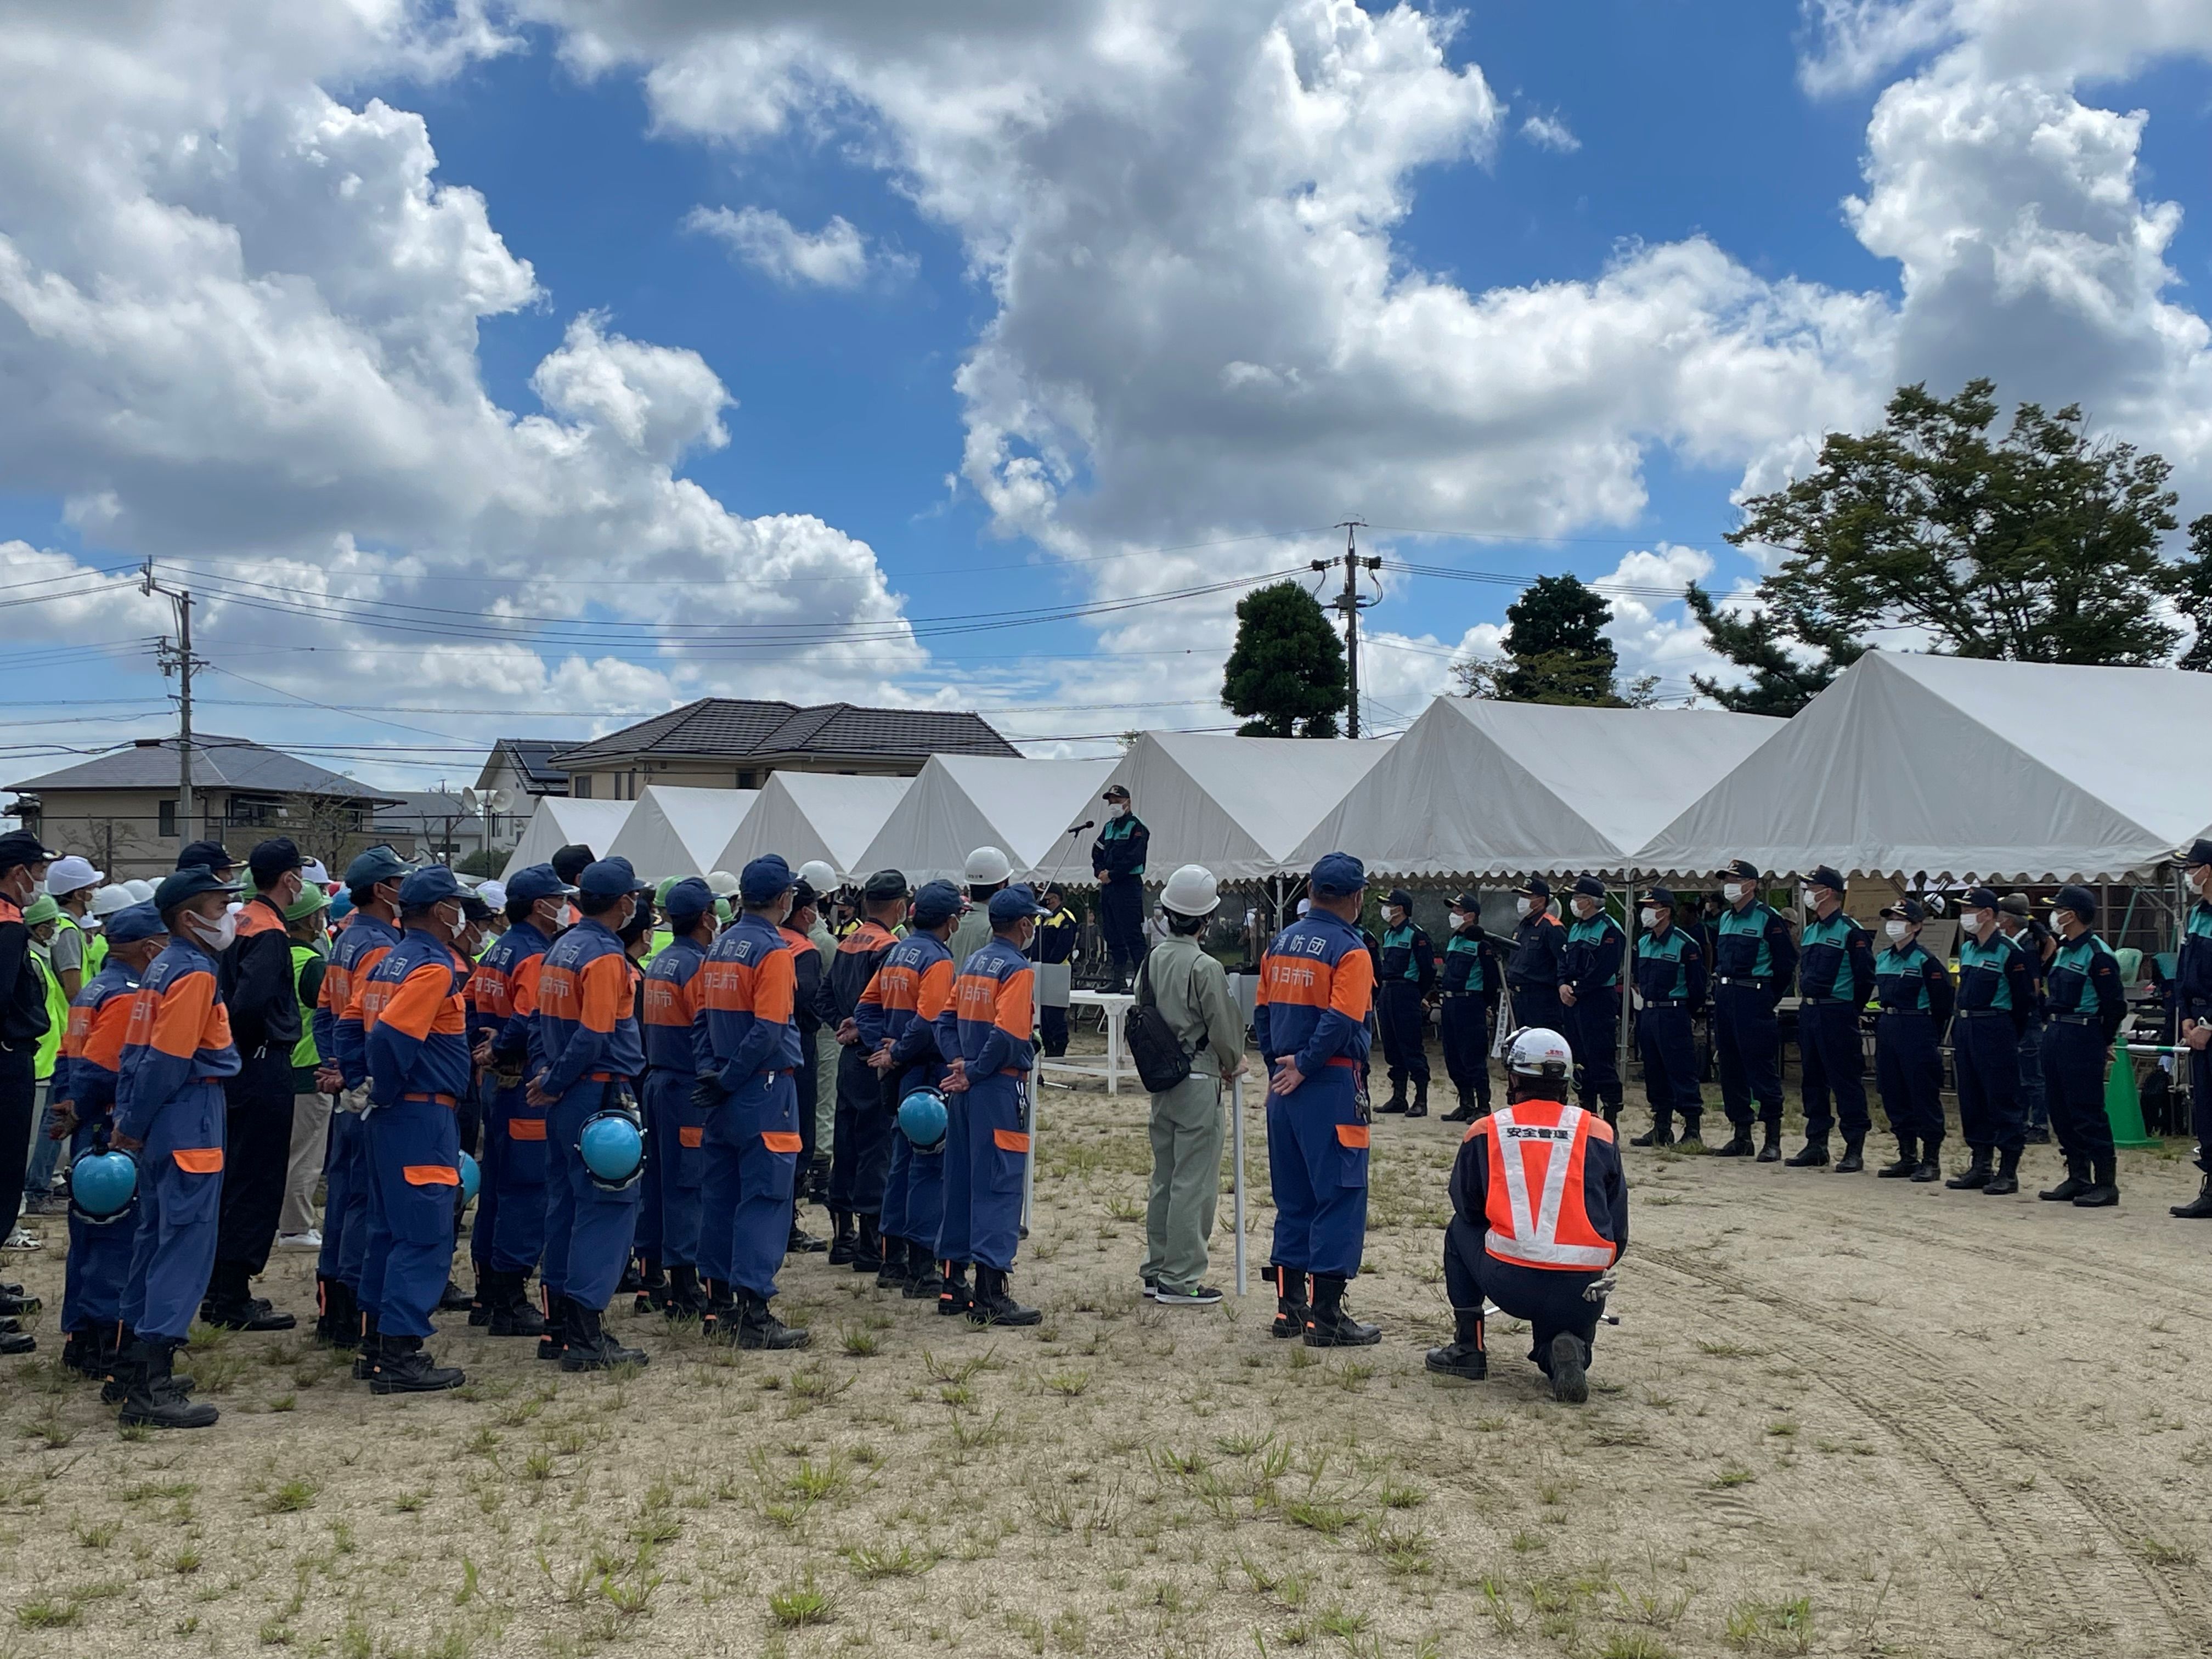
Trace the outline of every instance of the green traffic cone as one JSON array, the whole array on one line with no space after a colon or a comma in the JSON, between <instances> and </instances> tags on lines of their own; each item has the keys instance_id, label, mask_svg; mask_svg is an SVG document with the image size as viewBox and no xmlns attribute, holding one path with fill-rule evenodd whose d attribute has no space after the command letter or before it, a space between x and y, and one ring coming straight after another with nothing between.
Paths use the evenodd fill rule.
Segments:
<instances>
[{"instance_id":1,"label":"green traffic cone","mask_svg":"<svg viewBox=\"0 0 2212 1659\"><path fill-rule=\"evenodd\" d=\"M2123 1054L2115 1055L2108 1076L2105 1105L2116 1147L2131 1149L2160 1147L2161 1141L2147 1132L2142 1113L2140 1100L2131 1056Z\"/></svg>"}]
</instances>

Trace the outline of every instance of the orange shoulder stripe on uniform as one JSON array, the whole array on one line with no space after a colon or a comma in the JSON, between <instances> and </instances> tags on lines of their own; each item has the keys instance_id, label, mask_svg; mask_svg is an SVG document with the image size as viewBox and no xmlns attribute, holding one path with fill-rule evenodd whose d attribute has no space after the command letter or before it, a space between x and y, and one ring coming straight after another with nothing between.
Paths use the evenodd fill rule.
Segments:
<instances>
[{"instance_id":1,"label":"orange shoulder stripe on uniform","mask_svg":"<svg viewBox=\"0 0 2212 1659\"><path fill-rule=\"evenodd\" d=\"M172 981L165 989L156 993L149 1042L155 1049L175 1058L189 1058L200 1048L215 1006L216 983L212 973L196 969Z\"/></svg>"}]
</instances>

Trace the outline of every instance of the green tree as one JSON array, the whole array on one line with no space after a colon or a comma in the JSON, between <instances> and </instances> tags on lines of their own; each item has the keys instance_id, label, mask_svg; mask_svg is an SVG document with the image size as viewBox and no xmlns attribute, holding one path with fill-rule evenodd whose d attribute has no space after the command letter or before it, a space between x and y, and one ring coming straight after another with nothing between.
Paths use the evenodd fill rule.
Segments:
<instances>
[{"instance_id":1,"label":"green tree","mask_svg":"<svg viewBox=\"0 0 2212 1659\"><path fill-rule=\"evenodd\" d=\"M1948 401L1914 384L1895 393L1881 428L1867 435L1830 434L1814 471L1782 489L1752 498L1731 544L1772 548L1785 556L1756 591L1760 605L1750 615L1723 611L1692 590L1688 600L1716 650L1753 674L1750 687L1732 691L1700 679L1698 688L1729 707L1790 714L1885 633L1917 634L1938 653L2039 662L2145 665L2167 660L2182 635L2157 612L2186 597L2191 567L2164 557L2161 539L2177 526L2168 463L2124 442L2090 437L2079 405L2055 411L2022 403L2001 436L1991 436L1999 410L1993 381L1976 379Z\"/></svg>"},{"instance_id":2,"label":"green tree","mask_svg":"<svg viewBox=\"0 0 2212 1659\"><path fill-rule=\"evenodd\" d=\"M1608 605L1593 589L1571 574L1537 578L1508 609L1503 659L1493 662L1462 662L1452 667L1462 695L1508 701L1614 707L1650 702L1656 686L1648 677L1638 680L1626 698L1615 686L1618 652L1601 630L1610 614Z\"/></svg>"},{"instance_id":3,"label":"green tree","mask_svg":"<svg viewBox=\"0 0 2212 1659\"><path fill-rule=\"evenodd\" d=\"M2180 581L2174 598L2177 608L2196 625L2196 639L2178 660L2179 667L2197 672L2212 672L2212 514L2195 520L2190 526L2191 556L2182 562Z\"/></svg>"},{"instance_id":4,"label":"green tree","mask_svg":"<svg viewBox=\"0 0 2212 1659\"><path fill-rule=\"evenodd\" d=\"M1295 581L1285 581L1252 590L1237 605L1238 628L1234 647L1225 665L1222 703L1245 720L1239 732L1247 736L1331 738L1338 736L1338 717L1346 705L1347 675L1342 645L1316 599Z\"/></svg>"}]
</instances>

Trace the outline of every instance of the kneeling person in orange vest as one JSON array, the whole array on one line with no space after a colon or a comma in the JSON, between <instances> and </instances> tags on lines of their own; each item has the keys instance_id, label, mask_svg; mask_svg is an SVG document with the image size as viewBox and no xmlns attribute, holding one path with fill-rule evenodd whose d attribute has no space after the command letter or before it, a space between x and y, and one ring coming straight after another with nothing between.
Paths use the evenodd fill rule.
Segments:
<instances>
[{"instance_id":1,"label":"kneeling person in orange vest","mask_svg":"<svg viewBox=\"0 0 2212 1659\"><path fill-rule=\"evenodd\" d=\"M1555 1398L1577 1404L1586 1401L1592 1338L1603 1311L1608 1271L1627 1247L1627 1194L1613 1133L1602 1118L1564 1103L1571 1082L1572 1056L1567 1042L1553 1030L1533 1027L1514 1034L1507 1054L1507 1106L1468 1129L1449 1181L1455 1214L1446 1231L1443 1268L1456 1322L1455 1341L1425 1356L1429 1370L1475 1381L1487 1376L1482 1311L1486 1301L1533 1328L1532 1360L1547 1373Z\"/></svg>"}]
</instances>

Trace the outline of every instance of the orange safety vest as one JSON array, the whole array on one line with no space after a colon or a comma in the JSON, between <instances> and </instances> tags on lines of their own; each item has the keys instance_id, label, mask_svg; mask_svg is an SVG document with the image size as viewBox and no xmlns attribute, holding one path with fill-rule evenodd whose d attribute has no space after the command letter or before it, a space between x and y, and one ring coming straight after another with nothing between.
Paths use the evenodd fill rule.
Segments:
<instances>
[{"instance_id":1,"label":"orange safety vest","mask_svg":"<svg viewBox=\"0 0 2212 1659\"><path fill-rule=\"evenodd\" d=\"M1486 1199L1486 1252L1502 1261L1532 1267L1574 1271L1601 1271L1614 1263L1615 1246L1594 1229L1588 1216L1584 1182L1585 1150L1592 1138L1612 1141L1613 1132L1601 1117L1562 1103L1531 1099L1503 1107L1470 1127L1467 1137L1486 1136L1489 1173Z\"/></svg>"}]
</instances>

